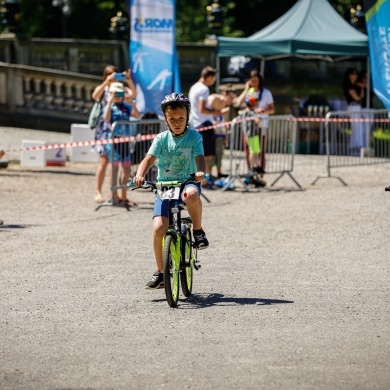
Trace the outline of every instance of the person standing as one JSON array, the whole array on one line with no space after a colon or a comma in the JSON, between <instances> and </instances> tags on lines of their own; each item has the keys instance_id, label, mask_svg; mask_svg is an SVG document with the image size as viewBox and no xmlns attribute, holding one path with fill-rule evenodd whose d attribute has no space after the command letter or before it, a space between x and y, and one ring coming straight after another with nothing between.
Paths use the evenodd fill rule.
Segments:
<instances>
[{"instance_id":1,"label":"person standing","mask_svg":"<svg viewBox=\"0 0 390 390\"><path fill-rule=\"evenodd\" d=\"M191 127L192 127L199 131L202 136L203 140L204 154L207 166L206 167L206 173L211 174L211 170L216 149L215 136L215 132L213 127L213 122L214 116L222 116L231 109L227 107L218 110L207 107L207 101L210 94L209 87L215 83L217 70L211 66L207 66L202 69L199 80L191 86L188 97L192 107L191 111L190 120Z\"/></svg>"},{"instance_id":2,"label":"person standing","mask_svg":"<svg viewBox=\"0 0 390 390\"><path fill-rule=\"evenodd\" d=\"M110 96L109 88L111 84L116 81L115 78L118 73L118 69L113 65L107 65L103 72L103 82L96 87L92 94L92 100L100 100L102 105L102 114L105 107ZM93 149L100 155L98 166L96 172L96 177L95 202L98 203L103 203L105 200L102 194L102 189L106 171L109 161L105 145L95 145ZM108 139L110 134L108 126L105 125L103 115L101 114L98 121L95 132L95 139L96 141ZM135 99L136 95L136 89L131 77L131 71L130 69L123 73L128 86L125 98L131 101Z\"/></svg>"},{"instance_id":3,"label":"person standing","mask_svg":"<svg viewBox=\"0 0 390 390\"><path fill-rule=\"evenodd\" d=\"M348 105L347 111L351 112L351 129L352 133L349 142L351 156L360 156L360 149L366 145L365 134L363 123L358 122L362 114L362 107L361 103L364 95L364 88L362 88L357 84L358 76L358 69L350 67L345 71L343 83L343 93Z\"/></svg>"},{"instance_id":4,"label":"person standing","mask_svg":"<svg viewBox=\"0 0 390 390\"><path fill-rule=\"evenodd\" d=\"M261 132L261 150L259 160L256 165L260 174L265 173L265 157L267 140L268 118L271 115L275 113L275 108L273 96L270 90L264 87L264 79L257 70L254 69L250 71L248 80L243 91L237 99L236 104L239 108L245 101L247 107L250 106L253 111L261 120L260 128ZM255 104L247 104L253 102Z\"/></svg>"},{"instance_id":5,"label":"person standing","mask_svg":"<svg viewBox=\"0 0 390 390\"><path fill-rule=\"evenodd\" d=\"M224 116L214 116L214 121L212 122L216 125L215 130L215 141L216 145L215 150L215 156L212 162L212 167L215 165L217 169L217 178L226 178L228 175L222 173L221 169L222 165L222 161L223 153L225 146L226 136L226 128L224 123L227 122L227 118L228 110ZM230 107L236 97L236 91L232 85L233 84L227 84L226 88L223 90L222 94L213 94L209 95L207 102L207 108L214 110L221 110L227 107L230 111Z\"/></svg>"},{"instance_id":6,"label":"person standing","mask_svg":"<svg viewBox=\"0 0 390 390\"><path fill-rule=\"evenodd\" d=\"M111 83L109 90L110 95L103 111L103 116L106 127L110 129L110 139L133 136L135 135L131 133L131 126L127 124L122 124L118 125L113 128L113 123L124 121L129 122L132 116L137 119L140 119L140 114L135 104L135 101L131 101L131 104L125 102L125 92L126 88L123 83L119 82ZM121 203L128 206L136 206L137 204L126 197L126 186L129 180L135 143L129 142L123 142L115 144L110 144L106 145L106 150L111 163L113 172L111 185L116 187L119 165L123 166L120 179L121 191L121 197L114 191L112 202L115 204Z\"/></svg>"}]
</instances>

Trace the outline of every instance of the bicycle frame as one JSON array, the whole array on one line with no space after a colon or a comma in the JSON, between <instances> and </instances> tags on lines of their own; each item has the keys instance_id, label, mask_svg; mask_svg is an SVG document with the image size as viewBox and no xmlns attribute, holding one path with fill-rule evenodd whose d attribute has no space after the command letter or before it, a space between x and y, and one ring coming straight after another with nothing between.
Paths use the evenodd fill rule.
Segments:
<instances>
[{"instance_id":1,"label":"bicycle frame","mask_svg":"<svg viewBox=\"0 0 390 390\"><path fill-rule=\"evenodd\" d=\"M182 232L182 228L183 220L181 213L184 209L183 203L181 199L177 200L168 199L168 228L167 232L164 237L162 244L164 248L165 242L165 236L170 235L174 238L175 244L173 249L172 247L172 252L174 255L174 259L176 264L179 270L181 260L185 255L185 248L182 242L186 232ZM177 186L181 184L183 188L180 188L180 198L184 187L183 184L187 182L181 183L176 181L171 182L161 182L156 184L162 188L165 186ZM185 221L188 221L187 217Z\"/></svg>"}]
</instances>

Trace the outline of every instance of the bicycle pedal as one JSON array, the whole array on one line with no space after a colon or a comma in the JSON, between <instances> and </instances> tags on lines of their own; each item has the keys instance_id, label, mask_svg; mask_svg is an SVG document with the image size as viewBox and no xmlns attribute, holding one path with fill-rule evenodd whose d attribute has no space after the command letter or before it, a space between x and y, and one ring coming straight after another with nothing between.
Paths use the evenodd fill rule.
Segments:
<instances>
[{"instance_id":1,"label":"bicycle pedal","mask_svg":"<svg viewBox=\"0 0 390 390\"><path fill-rule=\"evenodd\" d=\"M199 270L201 267L200 261L199 260L195 260L194 265L195 270Z\"/></svg>"}]
</instances>

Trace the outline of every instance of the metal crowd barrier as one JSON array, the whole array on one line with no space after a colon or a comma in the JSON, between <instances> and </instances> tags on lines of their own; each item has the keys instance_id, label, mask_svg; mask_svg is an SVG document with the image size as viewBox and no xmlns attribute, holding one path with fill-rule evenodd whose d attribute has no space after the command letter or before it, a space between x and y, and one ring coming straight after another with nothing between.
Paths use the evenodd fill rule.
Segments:
<instances>
[{"instance_id":1,"label":"metal crowd barrier","mask_svg":"<svg viewBox=\"0 0 390 390\"><path fill-rule=\"evenodd\" d=\"M111 189L112 195L110 200L97 206L96 210L104 206L120 206L129 209L129 205L125 202L115 201L121 198L120 194L123 189L124 194L128 189L128 178L134 176L140 163L143 159L148 151L154 137L155 136L166 129L165 121L156 119L144 120L118 121L113 124L112 129L112 134L113 142L105 146L106 147L111 165ZM146 176L146 180L153 181L157 180L157 167L152 167Z\"/></svg>"},{"instance_id":2,"label":"metal crowd barrier","mask_svg":"<svg viewBox=\"0 0 390 390\"><path fill-rule=\"evenodd\" d=\"M363 166L390 162L390 110L384 110L362 109L358 108L358 110L329 112L325 118L325 142L327 159L326 174L317 177L312 183L313 186L320 178L335 178L345 185L347 185L345 181L339 176L332 176L331 169L340 167Z\"/></svg>"},{"instance_id":3,"label":"metal crowd barrier","mask_svg":"<svg viewBox=\"0 0 390 390\"><path fill-rule=\"evenodd\" d=\"M230 139L228 178L226 180L222 190L227 190L235 181L239 181L244 189L248 192L249 188L244 179L253 174L251 164L261 166L266 174L280 174L272 183L271 187L285 174L289 176L297 186L301 189L302 187L292 175L296 145L296 123L293 116L289 115L284 116L271 116L266 119L268 123L268 127L263 127L259 131L259 126L252 117L238 117L233 120L229 133ZM248 144L248 137L257 132L260 137L261 153L254 157L259 160L250 160Z\"/></svg>"}]
</instances>

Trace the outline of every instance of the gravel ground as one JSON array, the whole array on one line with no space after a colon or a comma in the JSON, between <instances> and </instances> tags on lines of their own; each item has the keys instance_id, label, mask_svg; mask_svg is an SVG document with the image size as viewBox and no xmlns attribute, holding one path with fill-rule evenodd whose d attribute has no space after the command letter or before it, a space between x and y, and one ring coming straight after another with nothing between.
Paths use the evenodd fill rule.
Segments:
<instances>
[{"instance_id":1,"label":"gravel ground","mask_svg":"<svg viewBox=\"0 0 390 390\"><path fill-rule=\"evenodd\" d=\"M348 184L347 188L334 178L319 180L314 187L310 183L325 170L325 157L298 155L293 175L304 188L301 192L287 176L259 192L205 191L211 203L204 202L204 226L211 244L210 248L200 254L202 268L195 276L193 297L180 299L178 309L168 308L163 290L147 291L143 288L154 270L151 243L151 219L153 196L149 193L133 192L128 196L140 204L135 208L102 207L96 212L93 201L95 164L69 163L64 168L29 168L18 165L18 153L9 153L10 165L0 171L0 218L5 222L0 228L1 255L0 312L0 385L1 389L212 389L390 389L390 314L389 217L390 193L383 191L390 178L388 165L334 169ZM50 141L69 141L69 135L18 129L0 128L0 149L20 148L20 139L44 139ZM268 175L264 178L270 183L275 178ZM105 191L107 196L109 180L107 176Z\"/></svg>"}]
</instances>

